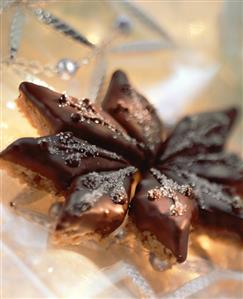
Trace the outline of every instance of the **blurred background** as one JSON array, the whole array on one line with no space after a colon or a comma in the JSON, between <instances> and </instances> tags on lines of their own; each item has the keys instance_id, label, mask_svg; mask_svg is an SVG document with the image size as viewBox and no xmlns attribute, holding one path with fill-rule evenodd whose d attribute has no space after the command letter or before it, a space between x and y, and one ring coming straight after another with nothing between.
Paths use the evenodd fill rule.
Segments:
<instances>
[{"instance_id":1,"label":"blurred background","mask_svg":"<svg viewBox=\"0 0 243 299\"><path fill-rule=\"evenodd\" d=\"M25 136L36 136L36 132L16 109L15 100L18 95L18 84L26 80L47 85L59 91L65 91L80 98L89 97L93 100L100 101L113 71L121 69L127 72L132 84L154 104L164 122L171 127L184 114L213 109L220 109L233 105L242 106L242 1L221 0L215 1L136 1L112 1L106 0L94 1L27 1L1 0L0 12L1 26L1 147L4 147L17 138ZM1 173L2 219L2 298L130 298L177 297L203 298L206 291L208 298L239 298L243 295L242 278L242 252L231 244L214 242L203 235L198 241L202 250L195 253L192 248L187 262L163 273L157 272L142 263L139 248L131 252L127 249L122 250L114 248L108 255L99 248L71 248L55 249L48 244L48 234L46 230L21 217L16 217L7 207L8 202L24 190L16 181ZM232 150L243 155L243 121L242 116L227 146ZM95 48L73 37L77 35L85 37ZM69 28L76 29L71 34Z\"/></svg>"}]
</instances>

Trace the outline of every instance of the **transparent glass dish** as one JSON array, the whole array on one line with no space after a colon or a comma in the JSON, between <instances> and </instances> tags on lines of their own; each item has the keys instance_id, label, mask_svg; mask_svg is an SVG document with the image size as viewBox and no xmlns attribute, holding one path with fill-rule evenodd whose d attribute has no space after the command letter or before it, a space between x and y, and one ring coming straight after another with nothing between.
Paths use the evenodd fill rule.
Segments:
<instances>
[{"instance_id":1,"label":"transparent glass dish","mask_svg":"<svg viewBox=\"0 0 243 299\"><path fill-rule=\"evenodd\" d=\"M44 82L56 89L80 97L94 96L96 89L99 60L106 61L106 74L104 86L106 86L113 71L119 68L127 72L131 81L140 92L144 93L155 106L166 124L172 125L182 116L188 113L220 108L232 105L241 105L242 79L241 74L242 64L240 55L242 48L240 36L240 2L220 1L207 3L178 1L168 2L161 1L155 2L133 1L145 11L171 36L177 46L171 48L165 47L148 51L132 51L118 50L122 45L145 40L161 41L161 37L129 12L121 4L116 6L108 1L72 1L66 2L43 1L33 3L51 11L79 30L95 43L100 43L105 39L112 37L114 21L118 15L126 14L131 18L133 29L129 35L122 35L110 42L108 51L81 68L68 80L42 73L38 74L14 65L1 64L1 149L16 139L25 136L37 136L36 132L16 109L15 100L18 95L18 85L23 81ZM48 229L36 224L30 211L28 219L16 214L9 206L9 202L18 197L40 196L40 200L28 206L30 210L46 213L49 203L54 200L46 194L34 193L27 187L20 184L5 173L1 172L1 203L2 298L223 298L241 298L243 293L243 258L242 247L233 240L207 235L203 232L192 232L187 261L165 271L159 271L155 264L151 267L151 256L138 245L128 243L122 246L112 245L107 251L95 243L88 243L82 246L56 247L49 243ZM19 50L16 58L30 61L34 60L41 64L55 64L62 58L79 59L90 54L90 50L41 23L24 7L26 16ZM1 15L3 42L1 52L1 60L8 55L10 28L16 5L5 8ZM242 117L228 144L229 149L242 155L243 122Z\"/></svg>"}]
</instances>

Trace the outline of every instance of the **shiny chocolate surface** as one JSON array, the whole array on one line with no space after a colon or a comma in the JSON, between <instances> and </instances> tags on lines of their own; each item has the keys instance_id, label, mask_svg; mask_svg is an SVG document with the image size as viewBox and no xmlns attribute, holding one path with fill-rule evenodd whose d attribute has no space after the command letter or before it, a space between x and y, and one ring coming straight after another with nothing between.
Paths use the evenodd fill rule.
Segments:
<instances>
[{"instance_id":1,"label":"shiny chocolate surface","mask_svg":"<svg viewBox=\"0 0 243 299\"><path fill-rule=\"evenodd\" d=\"M234 107L223 111L207 112L197 114L183 118L176 126L167 139L162 145L160 150L159 159L162 162L171 159L175 156L193 156L197 154L201 154L222 151L228 136L236 120L239 111Z\"/></svg>"},{"instance_id":2,"label":"shiny chocolate surface","mask_svg":"<svg viewBox=\"0 0 243 299\"><path fill-rule=\"evenodd\" d=\"M161 143L163 126L154 108L145 97L138 93L131 85L126 75L123 71L118 70L113 75L102 105L102 107L116 119L126 130L128 134L144 144L147 152L147 159L154 158Z\"/></svg>"},{"instance_id":3,"label":"shiny chocolate surface","mask_svg":"<svg viewBox=\"0 0 243 299\"><path fill-rule=\"evenodd\" d=\"M215 229L230 231L236 233L243 238L243 202L241 198L243 194L243 162L239 156L225 152L224 147L228 136L236 119L238 112L236 108L230 108L226 110L221 111L202 113L185 118L181 121L177 125L163 145L162 145L157 167L165 174L180 184L189 184L192 188L194 195L199 207L199 217L196 223L208 225Z\"/></svg>"},{"instance_id":4,"label":"shiny chocolate surface","mask_svg":"<svg viewBox=\"0 0 243 299\"><path fill-rule=\"evenodd\" d=\"M191 197L190 199L191 189L188 185L179 185L164 175L156 169L152 168L145 176L139 185L135 196L131 204L130 215L137 227L141 231L148 231L154 235L162 244L173 252L179 262L183 262L186 259L187 253L189 232L192 218L196 216L196 206L194 201Z\"/></svg>"},{"instance_id":5,"label":"shiny chocolate surface","mask_svg":"<svg viewBox=\"0 0 243 299\"><path fill-rule=\"evenodd\" d=\"M220 111L201 113L183 118L167 135L166 141L162 140L163 127L153 107L145 98L132 88L125 73L117 70L113 75L101 108L87 99L77 99L25 81L20 86L19 106L28 107L34 109L28 118L37 128L41 129L41 117L45 119L47 129L54 135L37 138L24 138L16 141L1 153L1 159L23 166L52 181L58 191L64 194L66 199L59 216L56 231L71 235L69 236L97 233L103 236L107 236L122 224L128 211L138 229L142 232L149 231L160 242L174 254L180 263L186 259L189 233L191 222L195 227L204 225L220 230L225 230L243 236L243 208L241 196L243 195L243 163L239 156L224 151L226 141L238 115L238 111L235 107ZM134 169L131 165L138 167L142 176L133 199L129 197ZM39 112L40 119L33 122Z\"/></svg>"},{"instance_id":6,"label":"shiny chocolate surface","mask_svg":"<svg viewBox=\"0 0 243 299\"><path fill-rule=\"evenodd\" d=\"M91 172L74 180L70 189L66 197L65 205L61 212L56 228L57 233L64 232L72 236L73 234L77 235L97 233L104 237L109 234L119 227L123 222L127 213L130 200L131 187L133 180L133 175L136 170L133 166L115 171L103 172Z\"/></svg>"},{"instance_id":7,"label":"shiny chocolate surface","mask_svg":"<svg viewBox=\"0 0 243 299\"><path fill-rule=\"evenodd\" d=\"M67 132L51 136L36 138L22 138L9 145L0 155L0 159L6 160L16 164L16 167L20 165L52 181L58 191L65 192L75 177L91 171L101 171L119 169L127 166L128 163L120 156L116 154L100 148L85 141L77 138L73 136L73 133Z\"/></svg>"},{"instance_id":8,"label":"shiny chocolate surface","mask_svg":"<svg viewBox=\"0 0 243 299\"><path fill-rule=\"evenodd\" d=\"M24 101L31 104L45 119L47 121L49 130L48 134L55 134L64 131L72 131L76 137L86 140L91 143L109 150L114 151L122 155L132 163L136 165L139 165L144 156L141 148L142 146L134 139L129 136L125 131L110 115L103 111L99 106L87 99L77 99L65 94L58 93L42 86L27 82L22 82L19 88L20 90L19 106Z\"/></svg>"}]
</instances>

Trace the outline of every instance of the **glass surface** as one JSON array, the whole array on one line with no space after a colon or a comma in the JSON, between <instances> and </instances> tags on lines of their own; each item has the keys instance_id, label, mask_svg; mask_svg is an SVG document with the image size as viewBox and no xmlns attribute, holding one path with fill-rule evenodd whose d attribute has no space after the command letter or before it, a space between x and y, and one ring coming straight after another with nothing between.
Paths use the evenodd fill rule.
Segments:
<instances>
[{"instance_id":1,"label":"glass surface","mask_svg":"<svg viewBox=\"0 0 243 299\"><path fill-rule=\"evenodd\" d=\"M217 236L211 232L211 238L203 232L192 232L188 258L186 262L163 272L156 271L150 266L148 253L130 240L122 246L112 245L108 251L93 243L88 243L82 246L58 248L49 243L48 229L34 223L33 215L29 212L29 219L18 216L9 208L8 203L17 196L27 198L40 197L39 201L28 205L28 209L46 213L48 206L54 199L44 193L31 193L30 189L2 172L1 177L1 194L2 270L3 274L2 287L2 298L241 298L243 293L243 258L242 247L233 239ZM170 35L176 46L152 51L119 52L117 49L123 45L146 40L157 42L164 42L160 36L139 20L119 2L101 1L32 1L33 8L40 6L58 16L79 30L96 44L113 37L115 20L118 15L127 15L132 22L132 32L127 35L120 35L109 42L109 50L100 58L102 62L107 61L106 68L105 87L113 70L120 68L127 72L131 81L140 92L144 93L155 106L165 123L172 125L184 114L235 105L242 106L242 34L242 3L238 1L132 1L148 14ZM36 132L16 109L15 100L18 95L18 84L26 79L37 83L41 80L56 89L80 97L91 96L95 94L96 75L100 70L99 57L83 67L69 80L43 74L34 74L13 65L1 64L1 149L16 139L25 136L37 136ZM17 59L34 60L42 64L55 64L62 58L79 59L90 54L90 50L40 22L30 13L29 8L24 8L25 20L22 37ZM16 5L11 5L1 13L1 32L2 36L1 53L2 59L8 55L10 28ZM228 148L242 155L243 122L241 118L228 144Z\"/></svg>"}]
</instances>

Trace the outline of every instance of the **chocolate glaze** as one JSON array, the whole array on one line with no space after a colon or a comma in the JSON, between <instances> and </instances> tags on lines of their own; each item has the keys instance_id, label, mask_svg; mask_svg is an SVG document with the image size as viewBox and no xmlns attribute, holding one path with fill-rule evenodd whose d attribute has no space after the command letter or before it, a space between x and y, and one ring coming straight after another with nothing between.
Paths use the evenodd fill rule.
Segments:
<instances>
[{"instance_id":1,"label":"chocolate glaze","mask_svg":"<svg viewBox=\"0 0 243 299\"><path fill-rule=\"evenodd\" d=\"M159 152L159 163L164 163L164 161L171 159L175 156L181 155L182 156L193 156L198 154L218 152L222 150L229 133L236 119L238 112L237 108L231 108L223 111L211 112L202 113L183 118L177 125L165 142L162 145Z\"/></svg>"},{"instance_id":2,"label":"chocolate glaze","mask_svg":"<svg viewBox=\"0 0 243 299\"><path fill-rule=\"evenodd\" d=\"M237 108L232 108L224 111L216 112L204 113L185 118L177 125L161 148L159 162L157 167L168 176L180 184L188 184L192 187L194 195L199 207L199 215L197 223L207 225L217 229L227 230L238 234L243 237L243 203L239 196L243 194L243 162L238 156L226 153L223 151L226 140L237 115Z\"/></svg>"},{"instance_id":3,"label":"chocolate glaze","mask_svg":"<svg viewBox=\"0 0 243 299\"><path fill-rule=\"evenodd\" d=\"M134 198L131 203L130 215L138 229L142 231L148 231L155 235L158 240L171 251L177 258L178 262L182 262L186 259L187 253L189 231L192 218L196 216L196 206L194 200L190 198L190 189L187 185L180 186L166 177L156 169L150 169L150 172L146 174L144 178L140 183Z\"/></svg>"},{"instance_id":4,"label":"chocolate glaze","mask_svg":"<svg viewBox=\"0 0 243 299\"><path fill-rule=\"evenodd\" d=\"M141 148L142 145L138 144L135 139L131 138L119 124L110 116L105 112L101 110L98 105L92 103L87 99L78 100L75 98L56 92L44 87L27 82L23 82L19 87L21 98L33 105L46 120L48 124L49 130L48 134L55 134L62 131L69 131L74 132L75 136L86 140L93 144L115 152L123 156L133 164L137 165L141 165L144 155Z\"/></svg>"},{"instance_id":5,"label":"chocolate glaze","mask_svg":"<svg viewBox=\"0 0 243 299\"><path fill-rule=\"evenodd\" d=\"M75 177L91 171L101 171L112 170L126 167L128 164L121 156L90 144L86 141L77 138L70 132L65 132L56 135L38 138L22 138L14 142L5 149L0 155L0 159L6 160L29 169L38 174L52 181L58 192L64 192Z\"/></svg>"},{"instance_id":6,"label":"chocolate glaze","mask_svg":"<svg viewBox=\"0 0 243 299\"><path fill-rule=\"evenodd\" d=\"M125 128L129 135L133 137L140 142L145 144L147 152L147 158L150 159L155 156L160 145L162 136L162 124L153 106L149 103L147 99L132 88L125 73L119 70L113 74L107 93L102 104L103 109L109 113Z\"/></svg>"},{"instance_id":7,"label":"chocolate glaze","mask_svg":"<svg viewBox=\"0 0 243 299\"><path fill-rule=\"evenodd\" d=\"M103 172L92 172L86 175L77 178L73 182L66 198L65 204L58 221L56 228L57 233L65 233L69 235L69 237L87 234L99 233L102 237L106 236L118 228L122 224L127 213L130 196L131 186L133 179L133 175L136 170L134 167L128 167L117 171Z\"/></svg>"},{"instance_id":8,"label":"chocolate glaze","mask_svg":"<svg viewBox=\"0 0 243 299\"><path fill-rule=\"evenodd\" d=\"M185 169L179 169L175 166L171 165L168 169L160 167L161 171L180 184L189 184L192 188L194 196L198 204L199 210L199 217L194 222L194 226L203 224L218 230L224 230L236 233L243 238L243 201L235 192L235 188L212 182L195 174L193 169L188 171Z\"/></svg>"},{"instance_id":9,"label":"chocolate glaze","mask_svg":"<svg viewBox=\"0 0 243 299\"><path fill-rule=\"evenodd\" d=\"M147 170L156 157L158 170L151 168L144 176L138 187L134 198L131 203L130 215L138 229L142 231L150 231L164 245L171 250L179 262L186 260L190 223L202 224L219 229L225 229L243 236L243 204L238 194L243 194L243 180L242 161L236 156L223 153L224 144L237 115L237 109L234 108L219 112L203 113L185 118L177 125L165 142L161 145L162 126L155 111L145 98L132 89L125 74L119 70L113 75L103 106L116 120L87 99L79 100L34 84L25 82L20 85L20 106L22 99L36 108L46 120L50 133L58 135L36 138L23 138L16 141L8 147L0 154L0 158L20 165L36 173L35 182L42 176L52 181L58 192L63 193L66 198L64 206L59 205L60 211L56 231L73 236L97 233L104 237L123 224L129 205L132 175L135 171L119 154L126 158L133 164L139 166L141 170ZM196 201L190 198L192 190ZM197 220L197 205L199 209L199 220ZM86 140L75 138L73 134Z\"/></svg>"},{"instance_id":10,"label":"chocolate glaze","mask_svg":"<svg viewBox=\"0 0 243 299\"><path fill-rule=\"evenodd\" d=\"M237 155L223 152L216 153L200 154L193 156L178 156L162 164L164 168L165 167L169 169L174 167L176 165L177 168L186 170L192 172L201 177L209 180L210 181L230 186L235 188L236 193L243 194L240 185L243 187L243 162Z\"/></svg>"}]
</instances>

